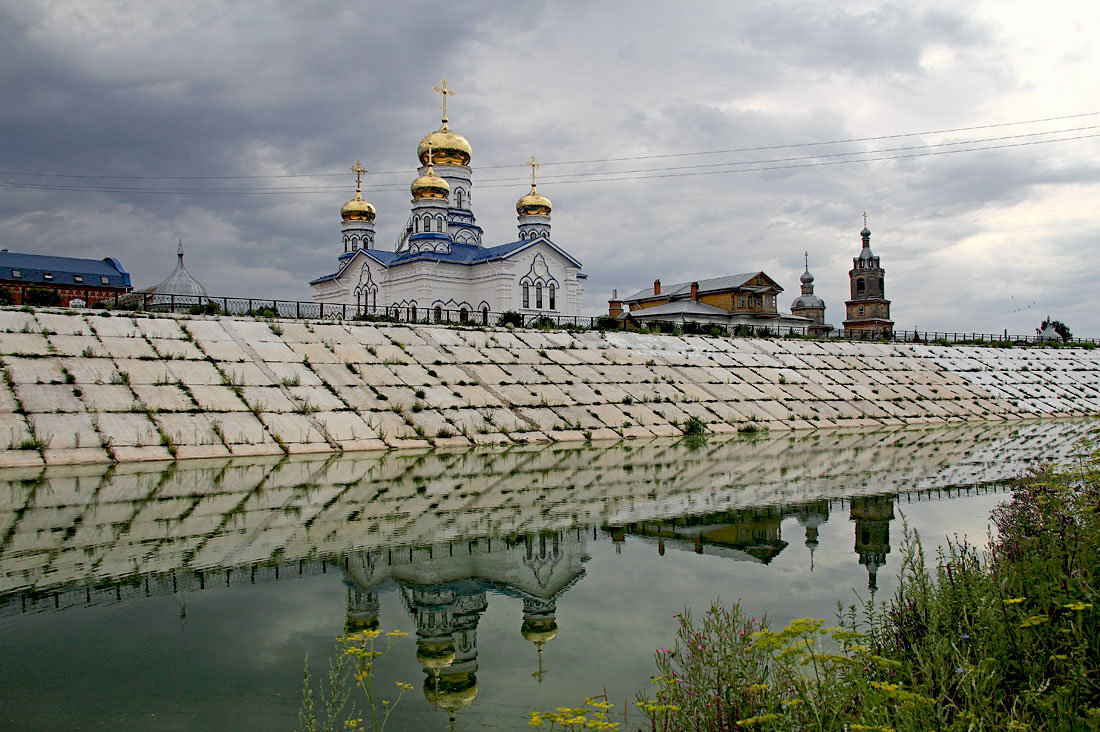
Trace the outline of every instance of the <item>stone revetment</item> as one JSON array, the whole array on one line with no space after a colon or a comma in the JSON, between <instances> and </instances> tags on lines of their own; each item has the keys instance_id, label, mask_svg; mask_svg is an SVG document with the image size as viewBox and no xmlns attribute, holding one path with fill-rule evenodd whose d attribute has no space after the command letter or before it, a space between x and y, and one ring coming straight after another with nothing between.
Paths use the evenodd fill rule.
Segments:
<instances>
[{"instance_id":1,"label":"stone revetment","mask_svg":"<svg viewBox=\"0 0 1100 732\"><path fill-rule=\"evenodd\" d=\"M1100 350L1077 349L949 347L919 344L651 335L617 332L569 332L216 317L80 313L69 311L0 310L0 353L5 381L0 387L0 467L253 455L680 436L690 422L711 434L880 425L1015 420L1090 414L1100 412Z\"/></svg>"}]
</instances>

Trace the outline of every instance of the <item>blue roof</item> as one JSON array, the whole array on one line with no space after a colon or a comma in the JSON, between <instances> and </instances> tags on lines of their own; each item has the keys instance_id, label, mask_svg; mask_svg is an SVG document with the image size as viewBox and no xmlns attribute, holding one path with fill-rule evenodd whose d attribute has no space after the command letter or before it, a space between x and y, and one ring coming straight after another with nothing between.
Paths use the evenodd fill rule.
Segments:
<instances>
[{"instance_id":1,"label":"blue roof","mask_svg":"<svg viewBox=\"0 0 1100 732\"><path fill-rule=\"evenodd\" d=\"M95 287L129 288L131 284L130 277L116 258L88 259L9 252L0 252L0 280L17 283L24 282L35 284L43 283Z\"/></svg>"},{"instance_id":2,"label":"blue roof","mask_svg":"<svg viewBox=\"0 0 1100 732\"><path fill-rule=\"evenodd\" d=\"M546 243L577 267L582 266L579 262L544 237L537 237L532 239L516 241L491 247L484 247L467 243L452 242L449 253L431 252L412 253L408 249L398 253L384 250L360 250L340 256L341 266L337 272L314 279L310 284L336 278L343 271L354 256L360 254L372 257L387 267L417 261L439 261L470 265L504 258L520 250L538 243Z\"/></svg>"}]
</instances>

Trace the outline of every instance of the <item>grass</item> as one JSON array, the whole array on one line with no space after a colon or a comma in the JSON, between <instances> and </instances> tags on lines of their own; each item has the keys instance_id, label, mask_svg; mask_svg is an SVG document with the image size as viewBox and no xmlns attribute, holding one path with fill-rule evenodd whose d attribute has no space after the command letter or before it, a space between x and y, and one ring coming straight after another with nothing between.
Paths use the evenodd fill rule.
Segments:
<instances>
[{"instance_id":1,"label":"grass","mask_svg":"<svg viewBox=\"0 0 1100 732\"><path fill-rule=\"evenodd\" d=\"M885 603L838 609L838 627L825 627L822 620L802 618L775 632L765 620L746 617L737 604L729 608L715 604L702 619L683 612L672 645L656 652L655 690L639 697L638 705L655 730L895 730L1100 730L1100 452L1090 443L1077 466L1062 472L1040 471L1016 488L1011 501L996 508L991 517L995 530L987 550L950 540L929 565L918 536L906 527L896 594Z\"/></svg>"}]
</instances>

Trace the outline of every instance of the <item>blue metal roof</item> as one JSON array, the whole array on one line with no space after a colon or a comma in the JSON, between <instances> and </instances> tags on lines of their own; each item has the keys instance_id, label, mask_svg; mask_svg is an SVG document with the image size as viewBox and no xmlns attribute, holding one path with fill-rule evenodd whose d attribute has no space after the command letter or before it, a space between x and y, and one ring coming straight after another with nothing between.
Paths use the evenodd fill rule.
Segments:
<instances>
[{"instance_id":1,"label":"blue metal roof","mask_svg":"<svg viewBox=\"0 0 1100 732\"><path fill-rule=\"evenodd\" d=\"M344 271L356 254L361 254L372 257L386 267L402 265L406 263L420 261L438 261L469 265L505 258L523 249L538 243L545 243L571 262L574 266L581 267L580 263L545 237L537 237L532 239L516 241L491 247L483 247L473 244L455 242L451 244L450 253L426 252L412 253L408 249L398 253L375 249L363 250L341 255L341 266L337 272L314 279L310 284L336 278Z\"/></svg>"},{"instance_id":2,"label":"blue metal roof","mask_svg":"<svg viewBox=\"0 0 1100 732\"><path fill-rule=\"evenodd\" d=\"M9 252L0 252L0 280L11 283L49 284L74 286L127 288L131 287L130 277L116 258L88 259ZM77 275L83 280L77 282Z\"/></svg>"}]
</instances>

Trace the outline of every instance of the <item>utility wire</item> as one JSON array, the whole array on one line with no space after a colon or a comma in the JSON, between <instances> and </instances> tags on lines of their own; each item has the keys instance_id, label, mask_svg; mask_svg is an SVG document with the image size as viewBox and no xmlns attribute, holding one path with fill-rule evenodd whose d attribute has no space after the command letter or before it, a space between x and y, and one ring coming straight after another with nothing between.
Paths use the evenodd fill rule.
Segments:
<instances>
[{"instance_id":1,"label":"utility wire","mask_svg":"<svg viewBox=\"0 0 1100 732\"><path fill-rule=\"evenodd\" d=\"M553 161L540 164L544 166L571 165L724 154L843 144L987 129L1083 118L1100 115L1100 111L1069 115L971 126L814 142L808 142L691 152L671 153L569 161ZM347 172L222 176L188 176L142 175L127 176L9 171L0 170L0 174L27 177L41 177L114 180L234 180L304 178L346 176ZM478 166L483 169L522 168L524 164ZM371 175L408 175L408 170L375 172ZM1054 134L1050 133L1032 133L1037 134Z\"/></svg>"},{"instance_id":2,"label":"utility wire","mask_svg":"<svg viewBox=\"0 0 1100 732\"><path fill-rule=\"evenodd\" d=\"M947 150L929 150L898 155L887 155L867 158L796 163L721 170L709 170L690 172L664 172L654 175L631 175L622 176L613 171L606 174L612 177L578 179L557 181L556 185L585 183L632 181L679 177L688 177L817 167L890 160L895 160L1011 148L1095 138L1100 136L1100 132L1063 138L1009 143L971 148L959 148ZM345 186L286 188L199 190L193 189L163 190L123 187L78 186L30 183L0 182L0 187L45 190L138 193L168 195L294 195L313 193L328 193L333 190L344 190ZM375 186L368 189L376 191L404 191L405 186ZM480 186L484 189L513 187L509 182Z\"/></svg>"}]
</instances>

